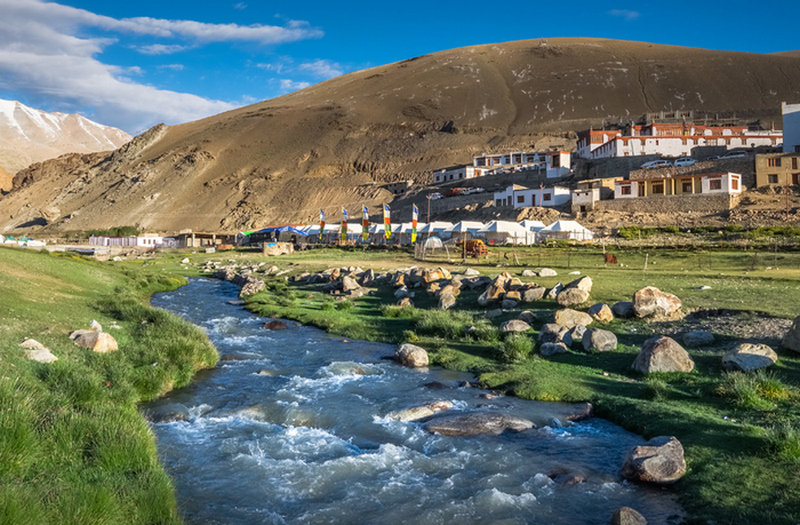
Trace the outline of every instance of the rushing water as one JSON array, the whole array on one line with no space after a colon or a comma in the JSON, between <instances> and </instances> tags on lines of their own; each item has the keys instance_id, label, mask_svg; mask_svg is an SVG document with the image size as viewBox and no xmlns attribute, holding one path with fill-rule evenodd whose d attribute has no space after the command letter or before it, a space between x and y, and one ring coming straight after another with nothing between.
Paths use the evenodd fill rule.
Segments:
<instances>
[{"instance_id":1,"label":"rushing water","mask_svg":"<svg viewBox=\"0 0 800 525\"><path fill-rule=\"evenodd\" d=\"M189 421L153 424L162 461L175 481L180 508L189 524L371 523L468 524L479 523L606 524L619 506L631 506L644 514L651 524L679 523L681 511L668 491L624 482L617 473L627 449L645 440L599 418L573 424L559 423L554 405L503 397L487 399L483 390L458 386L464 375L437 369L422 371L405 368L385 359L393 353L393 346L332 337L319 330L290 323L287 330L265 331L262 319L226 302L235 298L239 288L222 281L194 280L185 288L155 296L152 304L184 316L204 329L224 357L214 370L200 373L193 384L146 408L150 410L184 406L190 410ZM419 424L386 419L389 412L438 400L450 400L457 411L496 410L533 420L538 428L518 433L457 437L431 435ZM586 482L563 485L550 478L554 472L582 473Z\"/></svg>"}]
</instances>

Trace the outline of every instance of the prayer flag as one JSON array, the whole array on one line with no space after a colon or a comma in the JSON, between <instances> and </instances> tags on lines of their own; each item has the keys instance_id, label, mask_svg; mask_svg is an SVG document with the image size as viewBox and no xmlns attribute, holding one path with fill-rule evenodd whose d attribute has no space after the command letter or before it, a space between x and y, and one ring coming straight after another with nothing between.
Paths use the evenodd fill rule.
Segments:
<instances>
[{"instance_id":1,"label":"prayer flag","mask_svg":"<svg viewBox=\"0 0 800 525\"><path fill-rule=\"evenodd\" d=\"M369 222L368 207L363 205L362 226L362 239L367 242L368 236Z\"/></svg>"},{"instance_id":2,"label":"prayer flag","mask_svg":"<svg viewBox=\"0 0 800 525\"><path fill-rule=\"evenodd\" d=\"M324 212L321 208L320 211L320 235L322 235L325 225L325 221L326 217Z\"/></svg>"},{"instance_id":3,"label":"prayer flag","mask_svg":"<svg viewBox=\"0 0 800 525\"><path fill-rule=\"evenodd\" d=\"M348 213L346 209L342 206L342 217L341 230L340 239L342 242L346 241L347 235L347 227Z\"/></svg>"},{"instance_id":4,"label":"prayer flag","mask_svg":"<svg viewBox=\"0 0 800 525\"><path fill-rule=\"evenodd\" d=\"M417 232L417 223L419 211L416 205L412 203L412 223L411 240L412 244L416 242Z\"/></svg>"},{"instance_id":5,"label":"prayer flag","mask_svg":"<svg viewBox=\"0 0 800 525\"><path fill-rule=\"evenodd\" d=\"M390 213L391 213L389 205L383 204L384 212L384 217L385 237L387 240L391 238L391 222Z\"/></svg>"}]
</instances>

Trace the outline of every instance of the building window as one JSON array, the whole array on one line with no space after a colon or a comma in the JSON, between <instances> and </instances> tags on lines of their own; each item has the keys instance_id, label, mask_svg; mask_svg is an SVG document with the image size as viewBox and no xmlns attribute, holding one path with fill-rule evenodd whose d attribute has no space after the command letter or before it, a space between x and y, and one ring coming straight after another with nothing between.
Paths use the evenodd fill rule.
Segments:
<instances>
[{"instance_id":1,"label":"building window","mask_svg":"<svg viewBox=\"0 0 800 525\"><path fill-rule=\"evenodd\" d=\"M552 195L549 193L545 194L544 194L542 198L543 201L551 201Z\"/></svg>"},{"instance_id":2,"label":"building window","mask_svg":"<svg viewBox=\"0 0 800 525\"><path fill-rule=\"evenodd\" d=\"M792 179L792 184L794 185L798 185L800 178L800 173L795 173L791 175Z\"/></svg>"},{"instance_id":3,"label":"building window","mask_svg":"<svg viewBox=\"0 0 800 525\"><path fill-rule=\"evenodd\" d=\"M781 159L779 158L769 158L768 161L768 167L780 167L781 165Z\"/></svg>"},{"instance_id":4,"label":"building window","mask_svg":"<svg viewBox=\"0 0 800 525\"><path fill-rule=\"evenodd\" d=\"M715 179L710 179L709 182L709 187L711 191L717 190L721 190L722 188L722 183L721 179L717 178Z\"/></svg>"},{"instance_id":5,"label":"building window","mask_svg":"<svg viewBox=\"0 0 800 525\"><path fill-rule=\"evenodd\" d=\"M517 203L519 204L523 204L525 200L525 199L524 195L518 195L517 198Z\"/></svg>"},{"instance_id":6,"label":"building window","mask_svg":"<svg viewBox=\"0 0 800 525\"><path fill-rule=\"evenodd\" d=\"M776 174L769 174L768 177L768 183L771 184L777 184L778 182L778 175Z\"/></svg>"},{"instance_id":7,"label":"building window","mask_svg":"<svg viewBox=\"0 0 800 525\"><path fill-rule=\"evenodd\" d=\"M739 179L737 178L732 178L731 180L731 184L732 190L738 190L739 188Z\"/></svg>"},{"instance_id":8,"label":"building window","mask_svg":"<svg viewBox=\"0 0 800 525\"><path fill-rule=\"evenodd\" d=\"M685 193L691 193L693 189L692 186L692 181L690 180L685 180L683 181L682 182L682 192Z\"/></svg>"},{"instance_id":9,"label":"building window","mask_svg":"<svg viewBox=\"0 0 800 525\"><path fill-rule=\"evenodd\" d=\"M654 183L652 187L652 193L655 194L664 194L664 187L663 183Z\"/></svg>"},{"instance_id":10,"label":"building window","mask_svg":"<svg viewBox=\"0 0 800 525\"><path fill-rule=\"evenodd\" d=\"M798 158L796 157L794 157L790 160L792 160L792 169L794 170L798 169Z\"/></svg>"},{"instance_id":11,"label":"building window","mask_svg":"<svg viewBox=\"0 0 800 525\"><path fill-rule=\"evenodd\" d=\"M502 205L502 201L501 199L497 199L496 201L496 205L497 207L501 207Z\"/></svg>"},{"instance_id":12,"label":"building window","mask_svg":"<svg viewBox=\"0 0 800 525\"><path fill-rule=\"evenodd\" d=\"M620 194L623 195L631 195L631 186L629 185L621 185L620 188Z\"/></svg>"}]
</instances>

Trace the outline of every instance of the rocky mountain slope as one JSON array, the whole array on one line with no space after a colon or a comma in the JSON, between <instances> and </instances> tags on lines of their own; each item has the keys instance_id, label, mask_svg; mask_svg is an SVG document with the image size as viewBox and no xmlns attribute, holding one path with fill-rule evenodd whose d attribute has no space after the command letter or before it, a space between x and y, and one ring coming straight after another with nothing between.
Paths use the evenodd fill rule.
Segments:
<instances>
[{"instance_id":1,"label":"rocky mountain slope","mask_svg":"<svg viewBox=\"0 0 800 525\"><path fill-rule=\"evenodd\" d=\"M115 150L130 140L131 136L122 130L98 124L78 114L50 113L35 109L15 101L0 100L0 169L13 174L33 163L57 157L62 154L74 152L81 153Z\"/></svg>"},{"instance_id":2,"label":"rocky mountain slope","mask_svg":"<svg viewBox=\"0 0 800 525\"><path fill-rule=\"evenodd\" d=\"M61 217L47 225L50 229L75 230L134 224L149 230L237 230L282 222L315 221L320 207L327 209L329 221L338 220L339 206L378 205L393 198L380 184L407 179L429 182L431 169L469 161L475 153L513 149L543 149L549 146L574 147L574 131L659 110L693 109L700 115L734 115L780 125L780 102L800 100L800 57L790 54L758 55L596 39L551 39L545 48L532 40L454 49L345 75L288 95L187 124L154 128L112 154L73 155L32 166L16 175L13 191L0 199L0 231L39 223L41 209L57 207Z\"/></svg>"}]
</instances>

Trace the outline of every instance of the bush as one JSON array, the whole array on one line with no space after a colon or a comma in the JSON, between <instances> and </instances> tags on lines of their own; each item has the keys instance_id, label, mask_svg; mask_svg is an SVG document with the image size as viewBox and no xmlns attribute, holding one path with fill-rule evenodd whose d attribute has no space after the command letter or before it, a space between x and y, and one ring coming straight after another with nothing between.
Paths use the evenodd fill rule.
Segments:
<instances>
[{"instance_id":1,"label":"bush","mask_svg":"<svg viewBox=\"0 0 800 525\"><path fill-rule=\"evenodd\" d=\"M669 226L662 228L662 232L668 234L676 234L680 232L680 229L676 226Z\"/></svg>"},{"instance_id":2,"label":"bush","mask_svg":"<svg viewBox=\"0 0 800 525\"><path fill-rule=\"evenodd\" d=\"M418 343L420 339L416 333L410 330L405 330L402 334L402 340L408 343Z\"/></svg>"},{"instance_id":3,"label":"bush","mask_svg":"<svg viewBox=\"0 0 800 525\"><path fill-rule=\"evenodd\" d=\"M769 450L785 458L796 460L800 460L800 430L789 422L783 422L767 430L766 437L767 445Z\"/></svg>"},{"instance_id":4,"label":"bush","mask_svg":"<svg viewBox=\"0 0 800 525\"><path fill-rule=\"evenodd\" d=\"M744 231L744 227L738 224L729 224L725 226L723 230L728 233L736 233Z\"/></svg>"},{"instance_id":5,"label":"bush","mask_svg":"<svg viewBox=\"0 0 800 525\"><path fill-rule=\"evenodd\" d=\"M479 341L489 344L497 344L500 340L500 330L487 319L480 319L474 324L475 329L471 332L471 337Z\"/></svg>"},{"instance_id":6,"label":"bush","mask_svg":"<svg viewBox=\"0 0 800 525\"><path fill-rule=\"evenodd\" d=\"M382 315L387 318L408 319L412 319L418 317L418 311L412 306L401 307L393 305L384 305L381 309Z\"/></svg>"},{"instance_id":7,"label":"bush","mask_svg":"<svg viewBox=\"0 0 800 525\"><path fill-rule=\"evenodd\" d=\"M775 400L780 400L784 394L788 399L788 391L778 379L762 370L752 373L734 372L726 373L716 391L717 395L728 398L732 404L742 408L770 411L776 408Z\"/></svg>"},{"instance_id":8,"label":"bush","mask_svg":"<svg viewBox=\"0 0 800 525\"><path fill-rule=\"evenodd\" d=\"M645 380L646 392L646 397L651 400L656 401L661 401L665 400L670 389L669 386L665 380L655 377L649 377Z\"/></svg>"},{"instance_id":9,"label":"bush","mask_svg":"<svg viewBox=\"0 0 800 525\"><path fill-rule=\"evenodd\" d=\"M424 335L449 339L458 339L464 337L464 329L468 326L472 325L474 320L472 314L467 312L448 310L423 310L414 322L415 327L418 333Z\"/></svg>"},{"instance_id":10,"label":"bush","mask_svg":"<svg viewBox=\"0 0 800 525\"><path fill-rule=\"evenodd\" d=\"M336 309L336 304L332 299L328 299L323 302L320 307L322 311L323 310L327 311L331 311Z\"/></svg>"},{"instance_id":11,"label":"bush","mask_svg":"<svg viewBox=\"0 0 800 525\"><path fill-rule=\"evenodd\" d=\"M498 355L501 360L508 362L520 361L526 359L531 353L533 349L533 341L529 337L518 333L509 335L500 347L498 347Z\"/></svg>"},{"instance_id":12,"label":"bush","mask_svg":"<svg viewBox=\"0 0 800 525\"><path fill-rule=\"evenodd\" d=\"M352 309L354 306L353 302L349 300L347 300L336 303L336 309L342 311L346 311Z\"/></svg>"}]
</instances>

